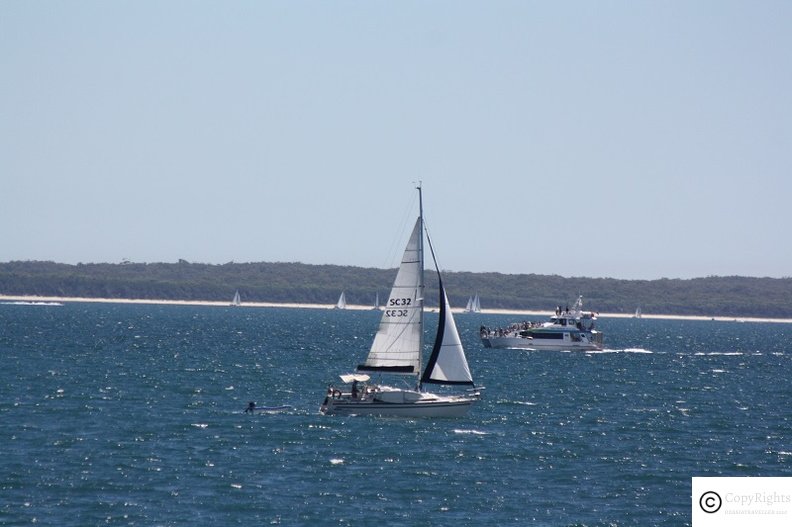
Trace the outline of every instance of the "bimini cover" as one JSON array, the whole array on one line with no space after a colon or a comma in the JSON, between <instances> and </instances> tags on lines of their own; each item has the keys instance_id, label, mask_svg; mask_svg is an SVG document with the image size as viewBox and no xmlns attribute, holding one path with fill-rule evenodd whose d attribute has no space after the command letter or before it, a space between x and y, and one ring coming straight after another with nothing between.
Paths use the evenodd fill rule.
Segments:
<instances>
[{"instance_id":1,"label":"bimini cover","mask_svg":"<svg viewBox=\"0 0 792 527\"><path fill-rule=\"evenodd\" d=\"M362 382L366 382L370 380L370 376L365 374L346 374L344 375L340 375L341 380L345 383L351 383L354 381Z\"/></svg>"}]
</instances>

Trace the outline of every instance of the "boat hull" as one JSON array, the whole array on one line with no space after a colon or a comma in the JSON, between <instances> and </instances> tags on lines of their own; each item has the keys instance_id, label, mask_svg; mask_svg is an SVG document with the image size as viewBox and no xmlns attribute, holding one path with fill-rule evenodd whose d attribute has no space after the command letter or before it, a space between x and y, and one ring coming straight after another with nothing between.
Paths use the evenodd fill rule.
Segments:
<instances>
[{"instance_id":1,"label":"boat hull","mask_svg":"<svg viewBox=\"0 0 792 527\"><path fill-rule=\"evenodd\" d=\"M481 338L484 348L509 349L518 349L544 351L596 351L602 349L602 345L595 342L573 341L546 340L533 338L528 338L517 336L505 336L501 337L494 336Z\"/></svg>"},{"instance_id":2,"label":"boat hull","mask_svg":"<svg viewBox=\"0 0 792 527\"><path fill-rule=\"evenodd\" d=\"M475 399L471 398L445 398L441 400L399 403L371 400L356 400L352 399L327 397L321 407L320 412L327 415L362 415L408 417L459 417L465 415Z\"/></svg>"},{"instance_id":3,"label":"boat hull","mask_svg":"<svg viewBox=\"0 0 792 527\"><path fill-rule=\"evenodd\" d=\"M485 348L553 351L597 351L603 349L603 334L594 328L596 317L595 312L583 312L582 296L579 296L572 308L563 309L557 305L555 312L548 321L541 323L525 321L511 324L504 328L492 328L481 326L479 335Z\"/></svg>"}]
</instances>

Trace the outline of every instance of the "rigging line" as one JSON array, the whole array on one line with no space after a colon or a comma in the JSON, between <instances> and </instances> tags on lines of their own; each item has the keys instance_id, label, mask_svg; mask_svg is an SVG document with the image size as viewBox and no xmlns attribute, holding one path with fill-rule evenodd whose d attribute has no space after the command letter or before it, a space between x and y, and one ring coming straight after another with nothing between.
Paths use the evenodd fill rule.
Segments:
<instances>
[{"instance_id":1,"label":"rigging line","mask_svg":"<svg viewBox=\"0 0 792 527\"><path fill-rule=\"evenodd\" d=\"M390 352L395 345L399 338L401 338L404 333L409 330L411 325L415 323L415 311L410 316L408 320L403 322L394 322L388 321L383 323L395 326L401 325L399 333L393 338L385 349L381 351L376 353L378 355L382 353ZM403 352L404 354L412 352L408 350Z\"/></svg>"},{"instance_id":2,"label":"rigging line","mask_svg":"<svg viewBox=\"0 0 792 527\"><path fill-rule=\"evenodd\" d=\"M416 207L417 198L411 193L411 198L407 201L402 213L398 228L397 236L392 237L390 247L386 255L382 267L384 269L398 268L401 263L401 252L399 251L400 243L404 240L407 229L413 227L413 223L410 218L416 216L413 212ZM397 259L398 257L398 263L395 263Z\"/></svg>"},{"instance_id":3,"label":"rigging line","mask_svg":"<svg viewBox=\"0 0 792 527\"><path fill-rule=\"evenodd\" d=\"M436 256L430 234L428 223L425 216L423 216L423 226L429 246L430 250L435 266L438 276L440 273L440 268L439 263Z\"/></svg>"},{"instance_id":4,"label":"rigging line","mask_svg":"<svg viewBox=\"0 0 792 527\"><path fill-rule=\"evenodd\" d=\"M424 217L424 228L432 257L438 274L440 273L440 268L438 260L435 253L432 241L430 235L428 226L426 221Z\"/></svg>"}]
</instances>

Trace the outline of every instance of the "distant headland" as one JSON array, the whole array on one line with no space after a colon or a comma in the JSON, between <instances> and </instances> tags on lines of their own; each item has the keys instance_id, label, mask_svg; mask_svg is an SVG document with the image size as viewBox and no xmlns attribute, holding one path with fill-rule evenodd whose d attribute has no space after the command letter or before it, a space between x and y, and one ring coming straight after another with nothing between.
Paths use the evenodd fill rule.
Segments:
<instances>
[{"instance_id":1,"label":"distant headland","mask_svg":"<svg viewBox=\"0 0 792 527\"><path fill-rule=\"evenodd\" d=\"M372 306L377 294L384 303L396 270L343 266L277 262L212 264L192 263L182 260L177 263L110 263L68 264L38 261L17 261L0 263L0 294L9 297L29 296L93 299L186 302L229 302L238 289L244 303L267 305L333 305L343 290L349 304ZM628 280L609 278L563 277L555 275L445 272L444 279L452 305L462 308L470 296L478 294L485 310L516 312L548 312L583 295L586 309L627 317L640 307L643 313L666 316L719 317L773 319L792 319L792 278L722 277L714 276L690 279ZM437 303L436 277L428 272L426 302L430 307Z\"/></svg>"}]
</instances>

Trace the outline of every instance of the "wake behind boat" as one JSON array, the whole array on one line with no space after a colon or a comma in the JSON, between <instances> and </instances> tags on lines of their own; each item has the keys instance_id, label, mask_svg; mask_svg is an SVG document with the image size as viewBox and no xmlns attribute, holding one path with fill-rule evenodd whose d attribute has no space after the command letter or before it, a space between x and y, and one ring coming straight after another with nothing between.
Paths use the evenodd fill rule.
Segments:
<instances>
[{"instance_id":1,"label":"wake behind boat","mask_svg":"<svg viewBox=\"0 0 792 527\"><path fill-rule=\"evenodd\" d=\"M480 337L485 348L502 348L555 351L586 351L601 350L603 346L603 334L594 328L596 317L593 312L584 312L582 308L582 296L579 296L572 309L563 310L559 307L549 321L541 323L535 322L524 322L512 324L506 328L498 328L494 329L482 327L480 331Z\"/></svg>"},{"instance_id":2,"label":"wake behind boat","mask_svg":"<svg viewBox=\"0 0 792 527\"><path fill-rule=\"evenodd\" d=\"M464 415L479 395L474 385L428 234L427 239L437 271L440 296L439 322L434 345L426 368L422 370L422 358L424 327L424 226L421 187L419 186L419 214L407 245L389 297L385 305L379 326L366 361L356 368L356 373L340 376L343 383L352 385L349 391L338 390L331 385L319 411L325 414L370 415L418 417L451 417ZM416 377L418 382L415 389L389 386L370 382L370 374L384 374ZM468 393L447 395L427 392L422 387L427 384L440 384L469 387Z\"/></svg>"},{"instance_id":3,"label":"wake behind boat","mask_svg":"<svg viewBox=\"0 0 792 527\"><path fill-rule=\"evenodd\" d=\"M259 413L275 413L291 409L292 407L288 405L266 406L257 406L255 402L251 401L245 409L243 413L248 413L252 414Z\"/></svg>"}]
</instances>

